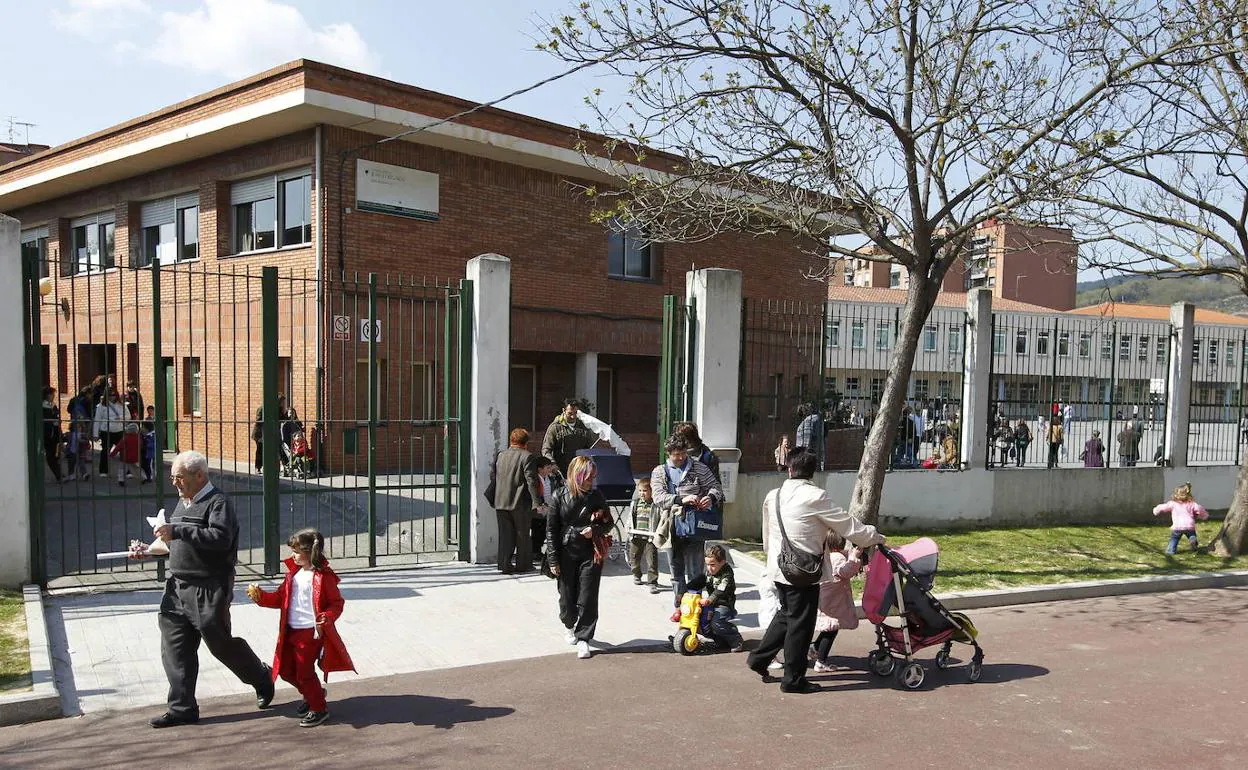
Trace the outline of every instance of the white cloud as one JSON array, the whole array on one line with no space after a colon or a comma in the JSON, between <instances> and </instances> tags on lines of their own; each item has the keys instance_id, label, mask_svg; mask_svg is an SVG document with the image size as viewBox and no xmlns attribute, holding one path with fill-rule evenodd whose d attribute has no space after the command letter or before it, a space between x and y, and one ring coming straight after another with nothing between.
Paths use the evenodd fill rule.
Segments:
<instances>
[{"instance_id":1,"label":"white cloud","mask_svg":"<svg viewBox=\"0 0 1248 770\"><path fill-rule=\"evenodd\" d=\"M104 32L113 32L135 25L141 17L145 17L152 11L146 0L69 0L66 10L51 10L52 23L57 27L85 37L91 37Z\"/></svg>"},{"instance_id":2,"label":"white cloud","mask_svg":"<svg viewBox=\"0 0 1248 770\"><path fill-rule=\"evenodd\" d=\"M381 57L367 45L353 25L346 23L328 24L318 29L314 28L296 7L269 0L204 0L202 6L186 13L167 12L160 15L160 32L146 54L159 62L232 78L241 78L293 59L309 58L358 70L378 72ZM94 0L107 3L138 2L142 0Z\"/></svg>"}]
</instances>

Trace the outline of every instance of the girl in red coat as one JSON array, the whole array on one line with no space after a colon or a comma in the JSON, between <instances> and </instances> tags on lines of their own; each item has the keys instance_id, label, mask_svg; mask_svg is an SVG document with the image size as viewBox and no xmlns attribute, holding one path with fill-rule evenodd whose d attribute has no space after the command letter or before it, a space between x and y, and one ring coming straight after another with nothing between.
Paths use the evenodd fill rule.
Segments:
<instances>
[{"instance_id":1,"label":"girl in red coat","mask_svg":"<svg viewBox=\"0 0 1248 770\"><path fill-rule=\"evenodd\" d=\"M339 577L331 570L325 556L323 535L314 529L305 529L292 534L288 541L292 554L285 562L289 571L281 587L273 592L265 592L255 582L247 587L248 596L258 605L281 610L281 619L272 669L274 680L279 676L296 687L304 698L298 709L301 727L314 727L324 722L329 716L324 690L314 670L318 661L327 682L330 671L356 671L334 624L343 611L344 601L338 589Z\"/></svg>"}]
</instances>

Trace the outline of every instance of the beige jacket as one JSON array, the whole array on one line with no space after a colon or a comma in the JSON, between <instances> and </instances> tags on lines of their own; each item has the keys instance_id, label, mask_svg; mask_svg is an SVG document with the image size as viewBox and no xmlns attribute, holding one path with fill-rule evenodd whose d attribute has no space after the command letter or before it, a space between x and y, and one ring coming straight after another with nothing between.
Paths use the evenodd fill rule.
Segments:
<instances>
[{"instance_id":1,"label":"beige jacket","mask_svg":"<svg viewBox=\"0 0 1248 770\"><path fill-rule=\"evenodd\" d=\"M775 582L789 584L778 568L777 558L782 541L780 529L775 517L777 495L787 534L794 547L809 553L824 553L823 580L832 580L835 573L830 557L825 551L825 543L829 531L835 531L846 540L862 548L885 542L885 538L873 526L864 524L830 501L826 491L809 480L787 479L780 488L769 492L763 503L763 544L767 556L766 567L767 577Z\"/></svg>"}]
</instances>

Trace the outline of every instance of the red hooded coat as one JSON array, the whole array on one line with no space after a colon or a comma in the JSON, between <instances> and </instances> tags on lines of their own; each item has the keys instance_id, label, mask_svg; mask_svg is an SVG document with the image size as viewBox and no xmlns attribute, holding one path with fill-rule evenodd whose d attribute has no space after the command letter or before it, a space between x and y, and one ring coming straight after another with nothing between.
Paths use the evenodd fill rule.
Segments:
<instances>
[{"instance_id":1,"label":"red hooded coat","mask_svg":"<svg viewBox=\"0 0 1248 770\"><path fill-rule=\"evenodd\" d=\"M344 601L338 588L339 578L330 568L326 559L324 566L314 570L312 589L312 604L318 622L323 624L322 632L323 648L319 664L326 682L331 671L355 671L354 665L334 625L344 606ZM271 593L261 590L257 605L281 610L280 624L272 670L274 680L278 679L281 669L281 655L287 627L287 618L295 573L301 568L291 557L283 561L289 571L281 587Z\"/></svg>"}]
</instances>

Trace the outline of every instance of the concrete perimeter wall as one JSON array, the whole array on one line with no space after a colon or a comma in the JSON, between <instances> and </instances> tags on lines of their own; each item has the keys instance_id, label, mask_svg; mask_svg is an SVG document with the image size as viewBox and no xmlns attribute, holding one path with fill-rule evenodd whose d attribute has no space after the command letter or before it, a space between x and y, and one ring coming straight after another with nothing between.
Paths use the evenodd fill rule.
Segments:
<instances>
[{"instance_id":1,"label":"concrete perimeter wall","mask_svg":"<svg viewBox=\"0 0 1248 770\"><path fill-rule=\"evenodd\" d=\"M1033 526L1157 521L1159 527L1167 524L1151 517L1152 507L1168 498L1175 486L1190 480L1198 500L1211 511L1225 511L1230 505L1239 468L1232 466L1174 468L1148 467L1100 469L1059 469L1038 471L897 471L886 475L880 522L884 529L925 529L940 530L1000 526ZM762 500L785 477L779 473L740 474L735 501L725 506L725 533L726 537L760 538ZM816 480L828 490L833 502L847 508L857 472L817 474Z\"/></svg>"}]
</instances>

